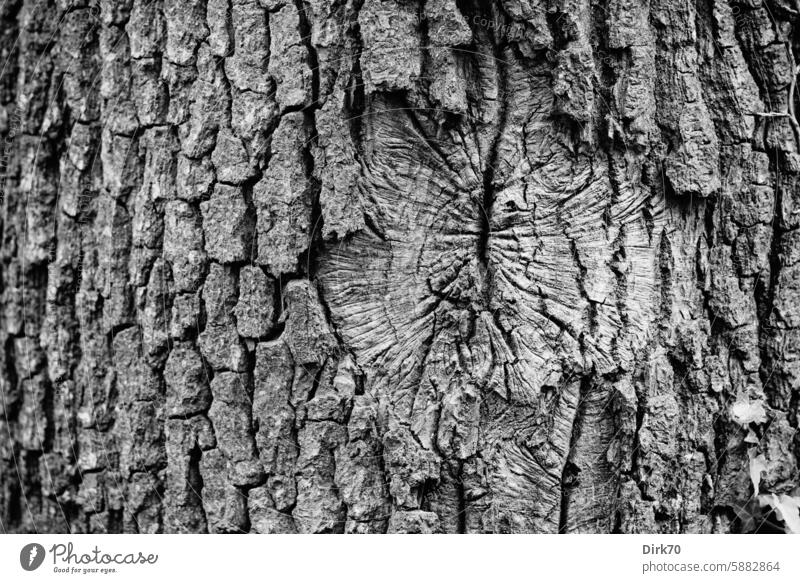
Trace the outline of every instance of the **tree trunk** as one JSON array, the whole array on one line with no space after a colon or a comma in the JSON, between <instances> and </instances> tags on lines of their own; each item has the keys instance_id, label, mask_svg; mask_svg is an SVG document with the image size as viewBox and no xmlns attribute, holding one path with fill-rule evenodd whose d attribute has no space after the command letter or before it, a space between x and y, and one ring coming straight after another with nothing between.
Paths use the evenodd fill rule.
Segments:
<instances>
[{"instance_id":1,"label":"tree trunk","mask_svg":"<svg viewBox=\"0 0 800 583\"><path fill-rule=\"evenodd\" d=\"M1 5L2 221L0 340L0 532L759 532L789 528L798 490L800 358L800 128L795 116L800 7L785 0L103 0L12 0Z\"/></svg>"}]
</instances>

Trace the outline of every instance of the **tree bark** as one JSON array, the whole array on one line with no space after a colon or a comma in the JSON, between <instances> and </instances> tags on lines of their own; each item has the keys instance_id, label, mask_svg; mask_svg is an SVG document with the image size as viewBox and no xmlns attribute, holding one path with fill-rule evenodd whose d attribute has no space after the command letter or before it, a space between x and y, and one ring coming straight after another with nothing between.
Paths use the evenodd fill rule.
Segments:
<instances>
[{"instance_id":1,"label":"tree bark","mask_svg":"<svg viewBox=\"0 0 800 583\"><path fill-rule=\"evenodd\" d=\"M787 0L104 0L11 0L0 7L2 173L0 355L0 532L531 532L758 532L789 529L800 496L798 414L800 375L800 129L795 115L800 6Z\"/></svg>"}]
</instances>

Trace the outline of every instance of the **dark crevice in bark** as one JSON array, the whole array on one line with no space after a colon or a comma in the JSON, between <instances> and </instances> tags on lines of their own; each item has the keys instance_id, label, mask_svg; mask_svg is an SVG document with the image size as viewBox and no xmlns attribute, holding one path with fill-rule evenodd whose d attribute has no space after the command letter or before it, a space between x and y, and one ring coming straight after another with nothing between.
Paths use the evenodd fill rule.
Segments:
<instances>
[{"instance_id":1,"label":"dark crevice in bark","mask_svg":"<svg viewBox=\"0 0 800 583\"><path fill-rule=\"evenodd\" d=\"M574 451L581 436L586 414L586 400L592 387L592 381L590 377L583 377L580 382L577 402L570 435L569 446L560 479L560 494L561 498L559 516L558 534L568 533L570 517L569 511L570 497L573 490L580 482L580 467L573 462Z\"/></svg>"},{"instance_id":2,"label":"dark crevice in bark","mask_svg":"<svg viewBox=\"0 0 800 583\"><path fill-rule=\"evenodd\" d=\"M628 328L630 323L627 307L628 295L628 279L626 270L620 268L628 262L626 247L625 246L626 226L622 224L619 228L617 236L612 244L613 251L611 269L614 274L616 285L615 293L616 299L616 306L623 328Z\"/></svg>"},{"instance_id":3,"label":"dark crevice in bark","mask_svg":"<svg viewBox=\"0 0 800 583\"><path fill-rule=\"evenodd\" d=\"M488 271L489 257L489 240L491 228L491 209L494 202L495 196L493 181L494 173L494 155L490 159L489 165L484 173L483 186L483 196L480 203L481 207L481 230L478 245L478 254L481 261Z\"/></svg>"},{"instance_id":4,"label":"dark crevice in bark","mask_svg":"<svg viewBox=\"0 0 800 583\"><path fill-rule=\"evenodd\" d=\"M782 266L780 256L784 218L782 213L784 192L785 188L781 180L780 166L783 160L780 152L776 152L776 160L775 164L776 182L774 190L775 198L773 216L771 225L772 237L768 258L770 270L769 286L766 292L766 313L765 324L769 325L769 319L778 320L775 311L776 295Z\"/></svg>"},{"instance_id":5,"label":"dark crevice in bark","mask_svg":"<svg viewBox=\"0 0 800 583\"><path fill-rule=\"evenodd\" d=\"M328 359L326 359L318 368L316 371L314 371L311 388L306 399L306 402L310 402L314 399L319 388L323 373L326 372L326 367L328 363Z\"/></svg>"},{"instance_id":6,"label":"dark crevice in bark","mask_svg":"<svg viewBox=\"0 0 800 583\"><path fill-rule=\"evenodd\" d=\"M562 472L561 481L561 500L558 531L559 535L568 533L569 517L570 492L576 485L580 478L580 470L572 461L567 461Z\"/></svg>"},{"instance_id":7,"label":"dark crevice in bark","mask_svg":"<svg viewBox=\"0 0 800 583\"><path fill-rule=\"evenodd\" d=\"M361 37L360 25L358 21L358 16L364 0L354 0L352 7L352 13L349 14L350 20L349 24L350 28L349 33L353 47L353 53L347 90L345 92L345 102L346 120L354 150L354 156L357 163L364 160L363 135L363 126L366 103L363 76L361 66L361 57L363 49L363 41Z\"/></svg>"},{"instance_id":8,"label":"dark crevice in bark","mask_svg":"<svg viewBox=\"0 0 800 583\"><path fill-rule=\"evenodd\" d=\"M313 184L311 196L312 198L312 207L310 224L311 228L309 235L309 243L307 249L300 254L298 262L301 276L304 276L311 280L315 280L319 266L319 258L321 257L324 247L324 243L322 234L324 220L319 197L321 191L319 182L310 175L313 170L313 159L309 153L308 159L312 160L310 168L307 169L309 179Z\"/></svg>"},{"instance_id":9,"label":"dark crevice in bark","mask_svg":"<svg viewBox=\"0 0 800 583\"><path fill-rule=\"evenodd\" d=\"M728 456L728 449L727 445L728 433L727 429L728 423L724 415L721 414L715 418L713 425L714 433L714 462L713 467L715 483L717 483L721 470L727 462Z\"/></svg>"},{"instance_id":10,"label":"dark crevice in bark","mask_svg":"<svg viewBox=\"0 0 800 583\"><path fill-rule=\"evenodd\" d=\"M704 231L702 238L698 237L695 265L695 274L697 278L697 287L702 297L703 307L703 312L709 324L709 330L720 331L720 324L714 314L711 305L711 295L709 292L706 280L708 275L705 271L704 267L707 257L704 257L703 250L701 244L704 237L706 245L705 255L707 255L716 241L714 216L717 205L716 199L713 198L708 200L705 206L703 215L704 225Z\"/></svg>"},{"instance_id":11,"label":"dark crevice in bark","mask_svg":"<svg viewBox=\"0 0 800 583\"><path fill-rule=\"evenodd\" d=\"M577 287L586 302L587 314L587 318L589 325L589 330L594 335L597 331L597 303L589 297L589 294L585 283L588 277L588 270L581 259L579 250L575 239L569 235L565 227L564 236L568 239L570 246L570 251L574 262L578 270L576 277Z\"/></svg>"},{"instance_id":12,"label":"dark crevice in bark","mask_svg":"<svg viewBox=\"0 0 800 583\"><path fill-rule=\"evenodd\" d=\"M496 190L498 186L495 182L496 168L499 162L499 148L506 126L509 88L505 61L492 28L489 32L489 39L491 45L493 65L496 69L497 89L498 117L483 169L482 197L479 203L481 210L481 229L478 244L478 255L487 273L486 291L487 298L490 293L492 275L489 263L489 241L491 232L492 210L496 197ZM487 17L490 8L474 1L470 11L465 11L465 3L460 2L458 6L462 13L467 14L472 13ZM486 81L482 78L480 82Z\"/></svg>"},{"instance_id":13,"label":"dark crevice in bark","mask_svg":"<svg viewBox=\"0 0 800 583\"><path fill-rule=\"evenodd\" d=\"M431 495L437 490L438 480L428 478L416 488L417 497L417 501L419 508L425 511L431 511Z\"/></svg>"},{"instance_id":14,"label":"dark crevice in bark","mask_svg":"<svg viewBox=\"0 0 800 583\"><path fill-rule=\"evenodd\" d=\"M54 388L49 379L45 378L43 382L43 387L44 391L43 400L44 430L44 439L41 445L42 453L52 452L55 438L55 415Z\"/></svg>"},{"instance_id":15,"label":"dark crevice in bark","mask_svg":"<svg viewBox=\"0 0 800 583\"><path fill-rule=\"evenodd\" d=\"M15 363L15 350L13 337L6 336L3 348L4 350L4 373L6 386L11 390L4 395L3 404L6 417L12 420L16 418L19 405L19 380L17 374Z\"/></svg>"},{"instance_id":16,"label":"dark crevice in bark","mask_svg":"<svg viewBox=\"0 0 800 583\"><path fill-rule=\"evenodd\" d=\"M457 533L464 534L467 532L466 522L467 524L467 508L464 482L463 477L464 461L460 460L457 466L457 470L455 478L455 483L457 499Z\"/></svg>"},{"instance_id":17,"label":"dark crevice in bark","mask_svg":"<svg viewBox=\"0 0 800 583\"><path fill-rule=\"evenodd\" d=\"M658 285L660 293L660 306L659 322L664 326L670 321L671 301L671 288L673 265L673 261L671 245L667 234L665 231L661 236L657 257L659 274L658 275ZM661 333L664 333L663 328Z\"/></svg>"},{"instance_id":18,"label":"dark crevice in bark","mask_svg":"<svg viewBox=\"0 0 800 583\"><path fill-rule=\"evenodd\" d=\"M363 215L366 227L379 239L383 242L387 242L388 240L384 231L380 227L379 225L370 214L365 212Z\"/></svg>"},{"instance_id":19,"label":"dark crevice in bark","mask_svg":"<svg viewBox=\"0 0 800 583\"><path fill-rule=\"evenodd\" d=\"M612 528L609 534L623 534L622 527L622 515L618 508L614 512L614 519Z\"/></svg>"},{"instance_id":20,"label":"dark crevice in bark","mask_svg":"<svg viewBox=\"0 0 800 583\"><path fill-rule=\"evenodd\" d=\"M106 531L109 533L119 533L123 531L123 509L108 508L108 515Z\"/></svg>"},{"instance_id":21,"label":"dark crevice in bark","mask_svg":"<svg viewBox=\"0 0 800 583\"><path fill-rule=\"evenodd\" d=\"M631 463L630 476L636 484L643 498L647 500L646 493L646 489L643 483L644 471L640 464L641 450L641 432L647 410L647 396L646 389L637 382L634 386L636 400L635 425L631 454Z\"/></svg>"},{"instance_id":22,"label":"dark crevice in bark","mask_svg":"<svg viewBox=\"0 0 800 583\"><path fill-rule=\"evenodd\" d=\"M306 48L307 64L312 74L312 98L311 107L319 107L319 101L320 97L319 92L319 62L316 48L311 41L312 35L311 27L306 12L306 2L303 0L294 0L298 15L299 24L298 31L302 42Z\"/></svg>"},{"instance_id":23,"label":"dark crevice in bark","mask_svg":"<svg viewBox=\"0 0 800 583\"><path fill-rule=\"evenodd\" d=\"M560 26L561 20L569 20L570 16L561 10L557 9L552 11L547 11L547 19L548 27L552 37L553 41L552 47L554 51L561 51L565 49L569 39L568 33Z\"/></svg>"},{"instance_id":24,"label":"dark crevice in bark","mask_svg":"<svg viewBox=\"0 0 800 583\"><path fill-rule=\"evenodd\" d=\"M775 201L771 229L771 240L768 254L769 278L765 285L759 277L755 292L760 294L758 321L759 331L761 364L759 372L769 402L772 407L782 409L786 406L772 388L771 383L775 368L779 364L773 361L771 352L767 349L769 337L776 333L775 326L780 327L779 317L775 309L780 275L782 267L781 256L781 250L783 234L783 214L784 186L781 180L782 175L779 169L783 161L780 153L776 152L775 175L776 184L774 190Z\"/></svg>"}]
</instances>

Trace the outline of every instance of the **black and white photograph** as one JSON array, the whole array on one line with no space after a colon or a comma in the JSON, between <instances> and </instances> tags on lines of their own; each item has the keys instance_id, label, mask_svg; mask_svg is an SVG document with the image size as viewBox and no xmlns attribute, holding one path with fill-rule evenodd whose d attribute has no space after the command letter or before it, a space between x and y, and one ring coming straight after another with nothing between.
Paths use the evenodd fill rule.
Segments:
<instances>
[{"instance_id":1,"label":"black and white photograph","mask_svg":"<svg viewBox=\"0 0 800 583\"><path fill-rule=\"evenodd\" d=\"M211 569L241 542L254 554L283 544L298 562L314 563L315 548L375 548L402 572L406 543L485 564L505 545L552 545L540 560L580 570L569 544L632 548L614 560L642 580L689 570L699 582L741 575L777 582L800 570L782 537L695 537L714 534L800 534L800 15L798 0L0 0L0 535L0 580L109 575L115 581L157 577L173 547ZM279 536L312 534L385 535L356 538ZM520 535L455 539L447 534ZM269 534L275 537L215 537L227 534Z\"/></svg>"}]
</instances>

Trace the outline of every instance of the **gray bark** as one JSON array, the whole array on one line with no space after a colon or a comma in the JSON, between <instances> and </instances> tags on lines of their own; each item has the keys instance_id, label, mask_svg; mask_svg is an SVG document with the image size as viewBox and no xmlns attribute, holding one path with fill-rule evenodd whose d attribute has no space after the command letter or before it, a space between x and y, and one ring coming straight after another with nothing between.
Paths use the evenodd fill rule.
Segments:
<instances>
[{"instance_id":1,"label":"gray bark","mask_svg":"<svg viewBox=\"0 0 800 583\"><path fill-rule=\"evenodd\" d=\"M800 369L800 127L795 116L800 7L787 0L100 0L11 0L0 7L0 133L3 137L0 275L0 532L758 532L789 529L800 497L798 414Z\"/></svg>"}]
</instances>

